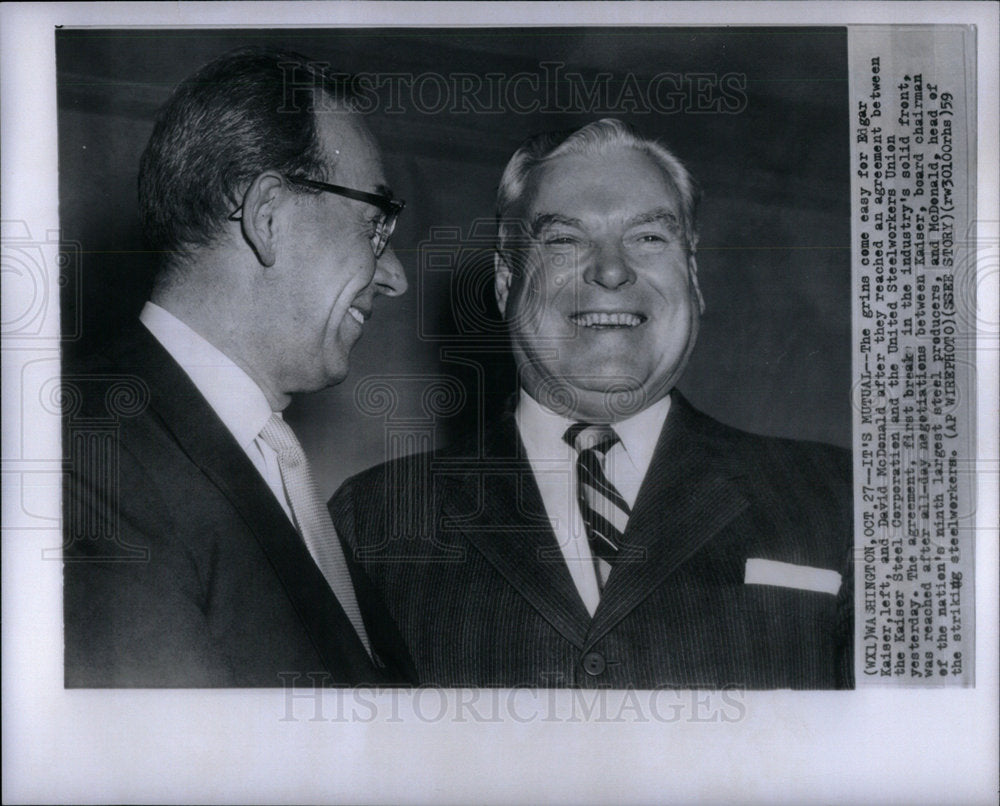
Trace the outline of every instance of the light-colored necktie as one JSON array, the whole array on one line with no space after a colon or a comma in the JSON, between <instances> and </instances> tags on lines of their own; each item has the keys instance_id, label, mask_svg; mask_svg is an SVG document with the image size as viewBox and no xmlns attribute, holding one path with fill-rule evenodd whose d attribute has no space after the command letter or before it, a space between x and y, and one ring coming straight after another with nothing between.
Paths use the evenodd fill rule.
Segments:
<instances>
[{"instance_id":1,"label":"light-colored necktie","mask_svg":"<svg viewBox=\"0 0 1000 806\"><path fill-rule=\"evenodd\" d=\"M279 415L273 414L260 433L261 438L276 452L281 476L298 530L312 557L350 620L370 656L371 648L341 545L328 512L322 501L303 450L291 427Z\"/></svg>"},{"instance_id":2,"label":"light-colored necktie","mask_svg":"<svg viewBox=\"0 0 1000 806\"><path fill-rule=\"evenodd\" d=\"M623 544L623 537L631 512L631 508L605 474L604 464L607 453L620 439L611 426L577 423L568 428L563 439L578 451L577 472L578 500L598 576L599 586L602 590Z\"/></svg>"}]
</instances>

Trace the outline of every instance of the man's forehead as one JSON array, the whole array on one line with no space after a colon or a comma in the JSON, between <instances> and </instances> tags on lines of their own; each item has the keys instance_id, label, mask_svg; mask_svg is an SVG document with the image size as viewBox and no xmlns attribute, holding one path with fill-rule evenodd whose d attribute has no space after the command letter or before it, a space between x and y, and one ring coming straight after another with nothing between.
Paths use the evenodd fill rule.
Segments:
<instances>
[{"instance_id":1,"label":"man's forehead","mask_svg":"<svg viewBox=\"0 0 1000 806\"><path fill-rule=\"evenodd\" d=\"M585 229L596 223L611 223L627 228L649 224L660 224L670 227L676 226L681 218L680 207L676 194L666 186L661 193L638 196L630 195L627 187L621 192L602 194L561 195L537 194L526 211L523 219L530 232L537 233L546 228L562 226Z\"/></svg>"},{"instance_id":2,"label":"man's forehead","mask_svg":"<svg viewBox=\"0 0 1000 806\"><path fill-rule=\"evenodd\" d=\"M374 137L363 120L357 113L341 110L319 115L318 128L330 176L349 177L360 189L391 196L382 165L380 151Z\"/></svg>"},{"instance_id":3,"label":"man's forehead","mask_svg":"<svg viewBox=\"0 0 1000 806\"><path fill-rule=\"evenodd\" d=\"M623 221L628 226L633 226L652 223L677 224L677 214L672 206L658 206L642 211L628 214ZM586 225L582 219L558 213L548 212L537 212L529 222L532 230L536 232L549 226L557 226L582 227Z\"/></svg>"},{"instance_id":4,"label":"man's forehead","mask_svg":"<svg viewBox=\"0 0 1000 806\"><path fill-rule=\"evenodd\" d=\"M635 149L619 148L593 154L568 154L555 158L539 168L531 178L528 218L532 220L539 216L575 218L572 211L578 208L597 208L591 211L616 212L628 219L644 215L649 220L660 217L663 212L676 215L679 204L679 196L670 178L651 157Z\"/></svg>"}]
</instances>

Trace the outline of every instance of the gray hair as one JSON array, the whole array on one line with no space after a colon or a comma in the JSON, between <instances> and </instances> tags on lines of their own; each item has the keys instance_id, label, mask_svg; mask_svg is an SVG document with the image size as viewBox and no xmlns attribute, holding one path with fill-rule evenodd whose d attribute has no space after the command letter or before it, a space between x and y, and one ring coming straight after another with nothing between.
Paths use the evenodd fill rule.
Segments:
<instances>
[{"instance_id":1,"label":"gray hair","mask_svg":"<svg viewBox=\"0 0 1000 806\"><path fill-rule=\"evenodd\" d=\"M523 233L523 224L520 219L529 202L528 196L532 174L549 161L568 154L594 155L615 148L633 148L647 155L658 165L679 196L683 229L689 250L693 252L697 243L696 214L700 191L695 181L678 158L662 143L644 136L631 126L617 119L605 118L573 130L544 133L532 136L517 150L508 163L500 180L497 199L498 251L502 251L519 228Z\"/></svg>"}]
</instances>

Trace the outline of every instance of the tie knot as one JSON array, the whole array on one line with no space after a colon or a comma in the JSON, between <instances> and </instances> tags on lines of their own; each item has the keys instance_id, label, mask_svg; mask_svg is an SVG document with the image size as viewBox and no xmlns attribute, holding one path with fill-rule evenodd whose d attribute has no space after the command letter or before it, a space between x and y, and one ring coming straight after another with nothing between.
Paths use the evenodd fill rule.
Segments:
<instances>
[{"instance_id":1,"label":"tie knot","mask_svg":"<svg viewBox=\"0 0 1000 806\"><path fill-rule=\"evenodd\" d=\"M272 414L270 418L260 433L261 438L278 454L279 458L291 466L295 466L304 460L304 454L300 444L291 427L278 414Z\"/></svg>"},{"instance_id":2,"label":"tie knot","mask_svg":"<svg viewBox=\"0 0 1000 806\"><path fill-rule=\"evenodd\" d=\"M604 454L620 441L619 437L610 425L583 423L576 423L569 427L563 437L566 442L580 453L591 450Z\"/></svg>"}]
</instances>

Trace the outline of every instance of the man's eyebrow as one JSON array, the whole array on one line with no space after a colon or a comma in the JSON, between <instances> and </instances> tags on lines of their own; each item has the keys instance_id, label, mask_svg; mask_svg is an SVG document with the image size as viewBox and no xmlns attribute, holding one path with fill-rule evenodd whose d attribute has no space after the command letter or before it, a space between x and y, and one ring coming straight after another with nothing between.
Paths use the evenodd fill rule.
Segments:
<instances>
[{"instance_id":1,"label":"man's eyebrow","mask_svg":"<svg viewBox=\"0 0 1000 806\"><path fill-rule=\"evenodd\" d=\"M395 198L392 189L388 186L384 184L377 184L375 188L375 192L379 195L385 196L389 198Z\"/></svg>"},{"instance_id":2,"label":"man's eyebrow","mask_svg":"<svg viewBox=\"0 0 1000 806\"><path fill-rule=\"evenodd\" d=\"M530 232L532 236L536 235L545 228L554 224L560 224L573 227L582 228L582 222L578 219L568 217L553 213L537 214L532 220L530 226Z\"/></svg>"},{"instance_id":3,"label":"man's eyebrow","mask_svg":"<svg viewBox=\"0 0 1000 806\"><path fill-rule=\"evenodd\" d=\"M662 221L675 226L678 222L677 216L670 208L658 208L653 210L633 216L625 223L629 227Z\"/></svg>"}]
</instances>

